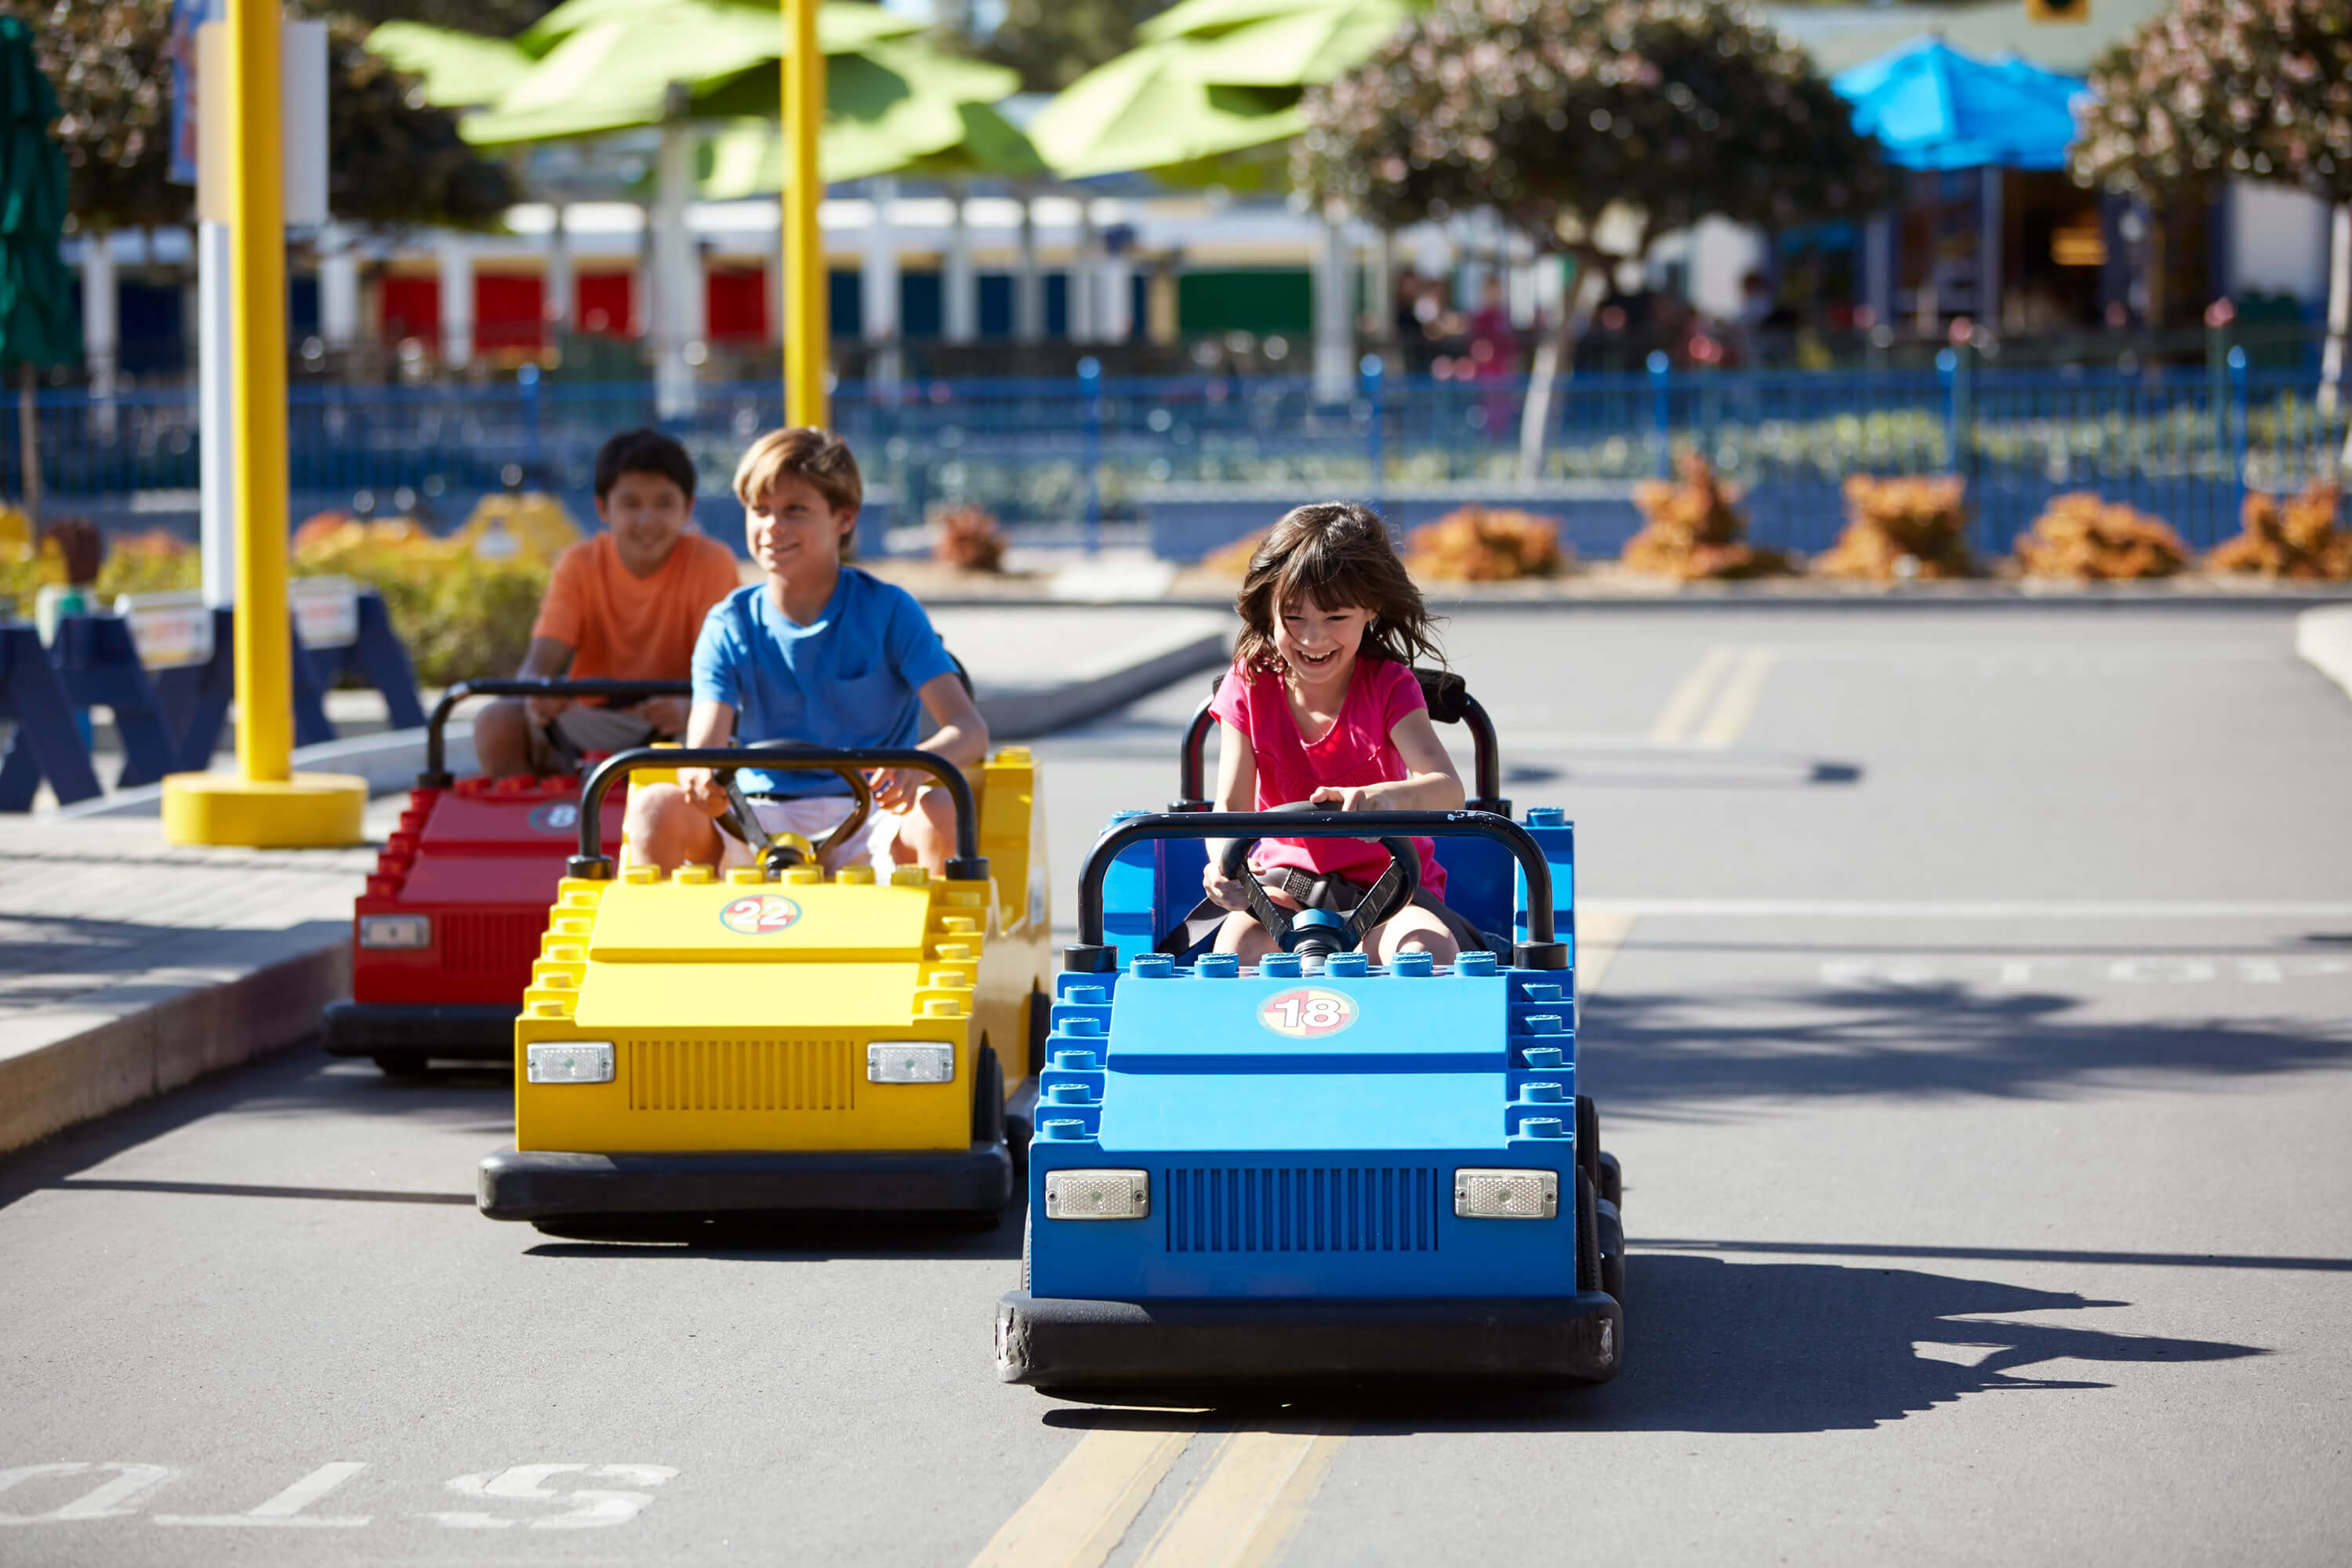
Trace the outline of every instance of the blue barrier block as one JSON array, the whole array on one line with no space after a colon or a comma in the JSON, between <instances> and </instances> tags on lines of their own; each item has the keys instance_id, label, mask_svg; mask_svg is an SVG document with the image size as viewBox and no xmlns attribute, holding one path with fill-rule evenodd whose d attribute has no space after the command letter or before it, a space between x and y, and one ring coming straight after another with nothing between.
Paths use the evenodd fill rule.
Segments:
<instances>
[{"instance_id":1,"label":"blue barrier block","mask_svg":"<svg viewBox=\"0 0 2352 1568\"><path fill-rule=\"evenodd\" d=\"M289 620L295 742L299 746L320 743L338 738L324 707L324 692L346 673L359 674L383 696L392 729L423 728L427 720L417 695L413 662L393 628L381 595L366 592L356 596L359 628L357 639L346 647L307 649ZM177 738L176 752L189 768L203 769L216 748L234 695L234 609L218 607L214 614L214 652L210 662L159 672L154 683L166 728Z\"/></svg>"},{"instance_id":2,"label":"blue barrier block","mask_svg":"<svg viewBox=\"0 0 2352 1568\"><path fill-rule=\"evenodd\" d=\"M0 714L14 720L16 726L0 766L0 810L30 811L41 779L46 777L59 803L68 804L99 796L102 791L75 721L75 709L65 684L32 625L0 626Z\"/></svg>"},{"instance_id":3,"label":"blue barrier block","mask_svg":"<svg viewBox=\"0 0 2352 1568\"><path fill-rule=\"evenodd\" d=\"M116 784L126 788L153 783L182 767L180 753L163 716L153 687L139 658L128 622L111 615L60 616L48 653L72 701L79 706L105 705L111 710L126 757Z\"/></svg>"}]
</instances>

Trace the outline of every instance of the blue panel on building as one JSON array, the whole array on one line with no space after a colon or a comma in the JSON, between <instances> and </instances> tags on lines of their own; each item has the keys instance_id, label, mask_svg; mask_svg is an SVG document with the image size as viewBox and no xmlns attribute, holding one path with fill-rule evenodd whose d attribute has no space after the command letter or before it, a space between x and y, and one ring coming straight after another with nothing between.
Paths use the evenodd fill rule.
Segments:
<instances>
[{"instance_id":1,"label":"blue panel on building","mask_svg":"<svg viewBox=\"0 0 2352 1568\"><path fill-rule=\"evenodd\" d=\"M906 340L939 339L944 331L943 315L944 299L942 276L937 271L904 271L900 278L900 332Z\"/></svg>"},{"instance_id":2,"label":"blue panel on building","mask_svg":"<svg viewBox=\"0 0 2352 1568\"><path fill-rule=\"evenodd\" d=\"M828 272L828 331L834 340L854 342L863 335L862 277L856 269L834 269Z\"/></svg>"}]
</instances>

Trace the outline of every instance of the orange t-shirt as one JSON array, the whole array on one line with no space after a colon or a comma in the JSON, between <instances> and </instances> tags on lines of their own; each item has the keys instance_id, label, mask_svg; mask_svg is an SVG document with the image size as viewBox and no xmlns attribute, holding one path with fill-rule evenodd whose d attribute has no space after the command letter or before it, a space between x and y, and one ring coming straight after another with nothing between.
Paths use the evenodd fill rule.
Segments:
<instances>
[{"instance_id":1,"label":"orange t-shirt","mask_svg":"<svg viewBox=\"0 0 2352 1568\"><path fill-rule=\"evenodd\" d=\"M560 640L575 649L568 674L579 679L684 679L689 676L692 653L709 609L740 584L736 557L727 546L700 532L683 533L660 568L651 577L638 578L622 563L609 533L601 531L560 555L530 636Z\"/></svg>"}]
</instances>

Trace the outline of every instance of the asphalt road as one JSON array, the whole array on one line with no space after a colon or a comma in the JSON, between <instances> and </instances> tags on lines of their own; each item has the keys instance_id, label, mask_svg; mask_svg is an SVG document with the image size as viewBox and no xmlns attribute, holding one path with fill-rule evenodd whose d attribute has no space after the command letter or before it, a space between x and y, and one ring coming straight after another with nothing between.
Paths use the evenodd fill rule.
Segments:
<instances>
[{"instance_id":1,"label":"asphalt road","mask_svg":"<svg viewBox=\"0 0 2352 1568\"><path fill-rule=\"evenodd\" d=\"M991 1303L1014 1275L1018 1232L719 1251L558 1243L474 1215L471 1169L509 1130L504 1087L486 1078L400 1086L298 1049L0 1163L0 1563L790 1563L1125 1564L1520 1563L2339 1563L2352 1558L2352 702L2294 658L2284 613L2037 610L1665 611L1466 616L1450 648L1499 721L1519 804L1566 804L1579 823L1584 1076L1628 1173L1629 1362L1601 1390L1202 1410L1098 1410L997 1384L990 1360ZM1059 912L1085 845L1109 809L1164 802L1194 683L1045 746Z\"/></svg>"}]
</instances>

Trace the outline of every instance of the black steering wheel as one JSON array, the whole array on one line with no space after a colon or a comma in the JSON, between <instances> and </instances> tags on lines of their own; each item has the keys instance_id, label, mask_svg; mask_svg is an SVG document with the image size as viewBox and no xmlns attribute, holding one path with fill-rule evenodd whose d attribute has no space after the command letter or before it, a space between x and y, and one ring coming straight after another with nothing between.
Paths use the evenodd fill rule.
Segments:
<instances>
[{"instance_id":1,"label":"black steering wheel","mask_svg":"<svg viewBox=\"0 0 2352 1568\"><path fill-rule=\"evenodd\" d=\"M1406 837L1382 835L1374 839L1389 856L1389 863L1353 908L1347 911L1304 910L1295 915L1275 903L1246 865L1247 855L1259 840L1256 835L1227 839L1218 862L1222 875L1245 886L1248 910L1284 952L1325 958L1335 952L1358 950L1369 930L1393 917L1412 903L1421 888L1421 859L1417 847ZM1267 815L1292 813L1328 813L1329 807L1302 801L1269 808Z\"/></svg>"},{"instance_id":2,"label":"black steering wheel","mask_svg":"<svg viewBox=\"0 0 2352 1568\"><path fill-rule=\"evenodd\" d=\"M803 862L796 847L772 842L760 823L751 801L741 787L735 769L715 769L722 780L729 805L721 824L755 852L761 867L772 879L788 868ZM820 863L835 844L848 842L870 816L875 799L864 773L847 766L832 770L848 784L854 800L850 813L813 848L815 859ZM744 752L775 753L814 749L799 742L780 742L737 748Z\"/></svg>"}]
</instances>

